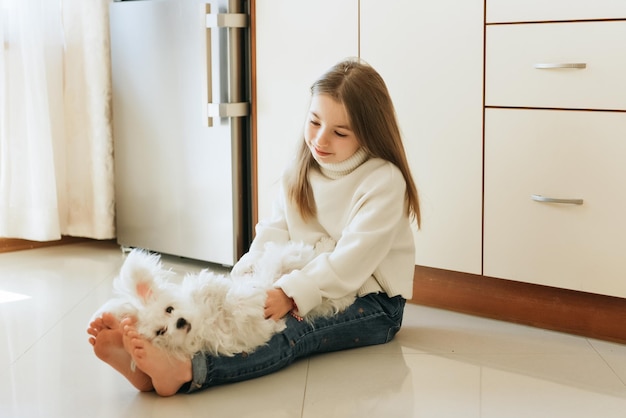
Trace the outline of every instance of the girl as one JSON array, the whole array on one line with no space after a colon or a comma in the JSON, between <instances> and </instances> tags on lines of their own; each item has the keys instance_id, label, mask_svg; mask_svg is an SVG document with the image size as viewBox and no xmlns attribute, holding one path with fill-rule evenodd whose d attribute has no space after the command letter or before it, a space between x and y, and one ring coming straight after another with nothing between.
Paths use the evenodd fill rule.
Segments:
<instances>
[{"instance_id":1,"label":"girl","mask_svg":"<svg viewBox=\"0 0 626 418\"><path fill-rule=\"evenodd\" d=\"M112 315L106 314L92 323L88 331L96 355L119 371L140 391L154 390L164 397L180 392L191 392L211 386L254 378L279 370L295 360L312 354L385 343L391 340L400 329L406 298L411 297L414 266L414 246L410 218L420 221L417 191L408 166L393 105L383 79L372 67L357 60L347 60L337 64L312 85L310 106L301 143L294 161L283 177L281 191L271 218L259 223L249 252L234 266L234 270L245 271L262 252L266 242L301 241L312 244L327 235L337 242L334 251L320 255L303 268L281 277L267 295L265 316L274 320L287 317L287 329L272 338L268 344L251 353L242 353L233 357L213 357L199 353L191 359L181 360L171 358L138 335L131 318L118 323ZM324 298L338 298L349 294L357 294L356 303L334 317L317 319L312 324L301 319ZM131 358L138 368L130 371Z\"/></svg>"}]
</instances>

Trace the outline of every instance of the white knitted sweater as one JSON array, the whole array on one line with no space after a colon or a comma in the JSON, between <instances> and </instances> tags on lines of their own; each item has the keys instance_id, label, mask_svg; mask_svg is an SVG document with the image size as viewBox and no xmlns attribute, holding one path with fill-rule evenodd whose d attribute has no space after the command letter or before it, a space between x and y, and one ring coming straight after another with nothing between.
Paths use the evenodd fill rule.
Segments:
<instances>
[{"instance_id":1,"label":"white knitted sweater","mask_svg":"<svg viewBox=\"0 0 626 418\"><path fill-rule=\"evenodd\" d=\"M415 255L414 244L410 221L406 213L405 181L399 169L393 164L378 158L368 159L364 151L359 150L354 156L339 164L323 164L320 170L311 170L310 180L317 209L316 219L303 221L297 209L286 196L284 180L271 218L260 222L256 228L256 236L251 246L249 256L263 251L264 244L269 241L284 242L290 240L314 244L326 235L332 237L337 243L334 251L320 255L303 268L283 276L274 284L295 300L301 315L305 315L325 298L339 298L353 293L361 296L376 292L384 292L390 296L401 295L406 298L411 298Z\"/></svg>"}]
</instances>

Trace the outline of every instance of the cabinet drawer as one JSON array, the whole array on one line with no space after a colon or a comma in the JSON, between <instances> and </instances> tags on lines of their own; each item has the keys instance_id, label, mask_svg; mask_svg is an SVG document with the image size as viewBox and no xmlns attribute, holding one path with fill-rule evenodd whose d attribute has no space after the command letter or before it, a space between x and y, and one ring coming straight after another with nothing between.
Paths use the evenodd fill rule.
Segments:
<instances>
[{"instance_id":1,"label":"cabinet drawer","mask_svg":"<svg viewBox=\"0 0 626 418\"><path fill-rule=\"evenodd\" d=\"M626 189L623 184L626 176L626 114L617 112L562 111L521 109L486 109L485 121L484 275L626 298ZM583 205L536 202L530 198L532 194L564 199L583 199Z\"/></svg>"},{"instance_id":2,"label":"cabinet drawer","mask_svg":"<svg viewBox=\"0 0 626 418\"><path fill-rule=\"evenodd\" d=\"M500 22L554 21L559 20L604 19L617 18L626 18L626 2L622 0L596 0L592 1L586 0L487 0L486 17L487 23Z\"/></svg>"},{"instance_id":3,"label":"cabinet drawer","mask_svg":"<svg viewBox=\"0 0 626 418\"><path fill-rule=\"evenodd\" d=\"M626 37L626 21L592 22L503 25L488 26L486 38L486 106L545 107L549 108L626 110L626 55L623 44ZM534 67L538 64L574 64L585 64L586 68L556 68L540 69Z\"/></svg>"}]
</instances>

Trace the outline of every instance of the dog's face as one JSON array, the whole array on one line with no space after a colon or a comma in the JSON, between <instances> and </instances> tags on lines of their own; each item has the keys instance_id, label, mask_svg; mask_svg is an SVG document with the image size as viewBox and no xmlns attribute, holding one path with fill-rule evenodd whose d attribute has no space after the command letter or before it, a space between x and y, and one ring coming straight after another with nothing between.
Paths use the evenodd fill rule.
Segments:
<instances>
[{"instance_id":1,"label":"dog's face","mask_svg":"<svg viewBox=\"0 0 626 418\"><path fill-rule=\"evenodd\" d=\"M136 325L138 333L158 346L176 351L187 346L188 335L194 327L192 319L194 315L189 308L191 304L188 297L182 290L181 286L170 281L173 274L162 267L159 256L142 250L133 250L128 256L121 269L120 274L114 281L114 287L119 296L129 300L135 309L137 320Z\"/></svg>"},{"instance_id":2,"label":"dog's face","mask_svg":"<svg viewBox=\"0 0 626 418\"><path fill-rule=\"evenodd\" d=\"M188 309L190 302L183 297L171 288L166 291L156 291L138 312L137 317L137 331L146 338L152 341L154 345L175 351L187 345L188 336L194 327L195 315Z\"/></svg>"}]
</instances>

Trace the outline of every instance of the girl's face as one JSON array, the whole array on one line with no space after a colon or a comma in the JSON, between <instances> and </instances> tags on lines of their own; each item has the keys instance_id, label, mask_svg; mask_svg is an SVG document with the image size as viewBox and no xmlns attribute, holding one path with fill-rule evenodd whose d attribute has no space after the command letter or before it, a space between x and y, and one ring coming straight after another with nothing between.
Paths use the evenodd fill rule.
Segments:
<instances>
[{"instance_id":1,"label":"girl's face","mask_svg":"<svg viewBox=\"0 0 626 418\"><path fill-rule=\"evenodd\" d=\"M349 158L358 150L360 146L357 138L351 129L345 107L342 103L325 94L317 94L312 97L304 132L304 139L317 163L339 163Z\"/></svg>"}]
</instances>

